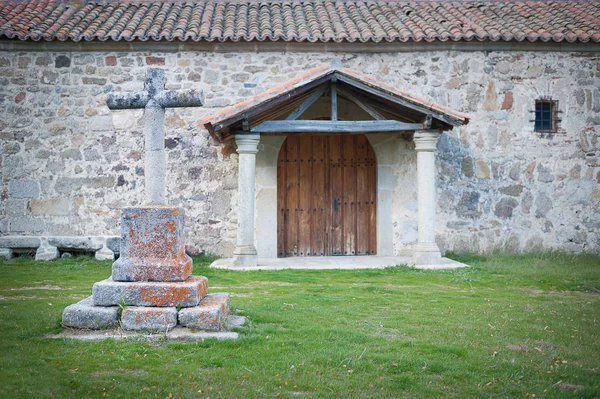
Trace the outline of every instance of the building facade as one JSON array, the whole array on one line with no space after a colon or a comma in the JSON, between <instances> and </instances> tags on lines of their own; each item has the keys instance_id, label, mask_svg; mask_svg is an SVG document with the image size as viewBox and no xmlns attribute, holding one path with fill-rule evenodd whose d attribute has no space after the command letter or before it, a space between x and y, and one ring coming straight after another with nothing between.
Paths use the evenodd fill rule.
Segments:
<instances>
[{"instance_id":1,"label":"building facade","mask_svg":"<svg viewBox=\"0 0 600 399\"><path fill-rule=\"evenodd\" d=\"M238 228L238 156L235 140L220 140L210 134L202 123L207 117L295 79L318 66L337 62L394 88L468 116L468 123L444 131L438 140L435 164L436 219L434 239L442 252L517 253L549 250L600 253L600 33L591 23L575 40L504 40L444 41L440 39L384 42L323 39L313 43L306 40L285 41L279 38L230 42L172 40L152 41L76 41L58 36L67 31L75 33L77 25L53 32L49 40L37 41L15 34L17 25L10 15L2 20L0 51L1 172L0 231L2 235L60 235L81 236L118 235L121 208L142 203L144 182L143 110L110 111L105 102L108 91L140 91L148 67L165 68L167 88L197 88L205 91L205 107L166 110L167 197L170 204L185 208L188 252L229 256L235 251ZM417 154L412 134L364 133L376 157L377 255L411 255L418 240ZM277 189L277 159L288 135L262 135L257 147L255 181L255 244L259 257L277 257ZM356 112L347 101L339 101L339 120L354 120ZM309 112L310 119L321 120L329 116L329 109L317 102ZM598 16L599 5L591 2L588 11ZM412 17L426 12L415 2ZM370 25L386 26L372 7L377 22ZM89 38L103 34L99 23ZM362 18L350 13L360 31ZM475 7L480 14L499 12ZM216 34L214 14L210 34ZM159 11L152 19L162 18Z\"/></svg>"}]
</instances>

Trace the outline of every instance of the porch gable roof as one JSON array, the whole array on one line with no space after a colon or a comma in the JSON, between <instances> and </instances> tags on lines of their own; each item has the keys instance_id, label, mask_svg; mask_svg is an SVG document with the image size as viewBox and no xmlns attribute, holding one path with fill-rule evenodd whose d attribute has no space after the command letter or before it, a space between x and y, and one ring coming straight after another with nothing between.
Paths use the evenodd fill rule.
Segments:
<instances>
[{"instance_id":1,"label":"porch gable roof","mask_svg":"<svg viewBox=\"0 0 600 399\"><path fill-rule=\"evenodd\" d=\"M379 106L385 106L385 111L399 118L387 118L392 120L399 119L404 121L423 122L424 128L428 128L425 124L429 124L433 128L445 130L469 123L469 115L432 102L399 89L355 70L341 66L339 63L333 62L329 64L324 64L303 73L299 76L241 102L199 120L196 124L207 129L211 135L220 141L224 141L232 137L236 130L247 130L266 121L280 118L288 114L301 104L322 85L332 81L337 81L347 85L356 91L369 97L371 101L380 101ZM403 119L403 114L409 119ZM431 122L424 122L427 118ZM406 112L412 113L409 117Z\"/></svg>"}]
</instances>

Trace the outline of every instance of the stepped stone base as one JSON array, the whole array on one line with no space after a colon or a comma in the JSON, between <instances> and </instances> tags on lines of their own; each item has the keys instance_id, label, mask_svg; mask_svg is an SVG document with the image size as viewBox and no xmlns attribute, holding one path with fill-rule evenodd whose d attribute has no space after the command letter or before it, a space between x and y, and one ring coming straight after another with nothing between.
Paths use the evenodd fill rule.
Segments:
<instances>
[{"instance_id":1,"label":"stepped stone base","mask_svg":"<svg viewBox=\"0 0 600 399\"><path fill-rule=\"evenodd\" d=\"M127 208L122 212L120 257L113 265L112 277L94 284L93 295L77 304L67 307L63 313L63 326L93 330L113 328L117 325L124 331L140 331L165 333L179 325L195 334L195 329L209 331L213 334L224 334L229 314L229 293L207 294L208 280L202 276L191 276L193 260L185 254L183 238L184 217L183 210L166 206L152 206L140 208ZM123 307L120 320L118 314L119 307ZM101 247L107 247L106 241Z\"/></svg>"},{"instance_id":2,"label":"stepped stone base","mask_svg":"<svg viewBox=\"0 0 600 399\"><path fill-rule=\"evenodd\" d=\"M226 293L207 294L197 306L182 308L178 311L176 307L125 306L120 319L120 323L123 330L142 331L168 331L178 325L194 329L208 331L224 331L229 317L230 294ZM91 296L75 304L68 306L63 313L63 326L68 327L98 330L112 328L119 324L118 313L119 306L100 306L94 305L94 300ZM195 279L206 279L203 277L191 277Z\"/></svg>"},{"instance_id":3,"label":"stepped stone base","mask_svg":"<svg viewBox=\"0 0 600 399\"><path fill-rule=\"evenodd\" d=\"M188 307L197 306L207 293L208 285L208 280L202 276L193 276L182 282L123 282L113 281L111 278L95 283L93 287L93 293L94 305L99 306L114 306L123 304L130 306L171 307Z\"/></svg>"},{"instance_id":4,"label":"stepped stone base","mask_svg":"<svg viewBox=\"0 0 600 399\"><path fill-rule=\"evenodd\" d=\"M147 206L149 207L125 208L122 213L121 224L121 244L120 257L113 265L112 279L116 281L184 281L191 275L193 267L192 259L185 254L185 248L183 236L184 226L184 209L165 206Z\"/></svg>"},{"instance_id":5,"label":"stepped stone base","mask_svg":"<svg viewBox=\"0 0 600 399\"><path fill-rule=\"evenodd\" d=\"M223 325L229 314L230 295L227 293L220 293L216 294L209 294L203 299L199 306L179 310L179 322L181 326L209 331L219 331L223 329Z\"/></svg>"},{"instance_id":6,"label":"stepped stone base","mask_svg":"<svg viewBox=\"0 0 600 399\"><path fill-rule=\"evenodd\" d=\"M118 323L118 307L99 307L94 305L92 296L91 296L75 304L69 306L63 311L62 320L63 326L67 327L91 329L105 329L115 327Z\"/></svg>"}]
</instances>

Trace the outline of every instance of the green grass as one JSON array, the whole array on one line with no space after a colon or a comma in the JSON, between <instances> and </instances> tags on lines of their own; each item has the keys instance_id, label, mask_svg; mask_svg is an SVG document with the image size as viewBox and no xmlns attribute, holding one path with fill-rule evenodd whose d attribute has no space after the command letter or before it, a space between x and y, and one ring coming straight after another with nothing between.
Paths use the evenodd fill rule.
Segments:
<instances>
[{"instance_id":1,"label":"green grass","mask_svg":"<svg viewBox=\"0 0 600 399\"><path fill-rule=\"evenodd\" d=\"M183 343L121 341L87 342L44 339L43 335L60 331L60 314L66 306L90 295L92 283L110 276L110 263L81 258L42 263L23 258L0 263L0 398L51 397L206 398L308 398L489 397L600 398L600 257L551 254L523 257L496 256L490 257L454 256L473 267L451 271L423 271L400 267L382 270L242 272L209 269L210 258L195 258L195 274L208 276L212 292L225 291L232 292L232 309L250 318L238 341Z\"/></svg>"}]
</instances>

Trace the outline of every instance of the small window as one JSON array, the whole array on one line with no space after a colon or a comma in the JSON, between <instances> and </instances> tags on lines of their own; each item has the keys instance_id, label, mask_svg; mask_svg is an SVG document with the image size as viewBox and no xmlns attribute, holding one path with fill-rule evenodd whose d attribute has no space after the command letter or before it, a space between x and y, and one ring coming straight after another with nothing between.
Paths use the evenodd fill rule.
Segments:
<instances>
[{"instance_id":1,"label":"small window","mask_svg":"<svg viewBox=\"0 0 600 399\"><path fill-rule=\"evenodd\" d=\"M553 100L549 99L541 99L535 101L535 131L540 132L557 132L558 122L559 121L557 116L558 112L558 101Z\"/></svg>"}]
</instances>

